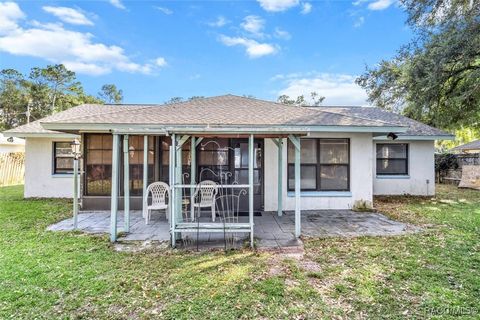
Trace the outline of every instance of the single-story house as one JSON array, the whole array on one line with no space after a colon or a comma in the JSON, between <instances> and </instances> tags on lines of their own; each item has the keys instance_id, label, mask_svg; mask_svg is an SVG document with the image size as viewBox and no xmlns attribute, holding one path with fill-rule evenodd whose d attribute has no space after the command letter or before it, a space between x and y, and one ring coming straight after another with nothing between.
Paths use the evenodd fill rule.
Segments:
<instances>
[{"instance_id":1,"label":"single-story house","mask_svg":"<svg viewBox=\"0 0 480 320\"><path fill-rule=\"evenodd\" d=\"M0 154L3 153L15 153L19 152L23 153L25 149L25 143L24 139L22 139L15 137L5 137L1 132L0 135Z\"/></svg>"},{"instance_id":2,"label":"single-story house","mask_svg":"<svg viewBox=\"0 0 480 320\"><path fill-rule=\"evenodd\" d=\"M6 136L26 138L25 197L72 197L72 156L69 143L77 137L82 143L82 159L80 179L81 205L83 209L112 210L112 216L125 205L126 209L141 209L144 190L152 181L163 181L169 184L173 194L191 188L200 181L211 180L230 186L236 185L245 186L248 191L240 208L251 215L256 211L273 211L294 210L299 218L301 210L334 209L347 209L356 206L371 206L374 195L435 195L434 154L434 141L442 139L453 139L452 135L400 115L371 107L295 107L267 101L231 95L225 95L165 105L95 105L91 104L81 105L5 132ZM296 222L296 234L300 235L300 224ZM173 223L173 234L178 231ZM253 231L253 220L249 221Z\"/></svg>"},{"instance_id":3,"label":"single-story house","mask_svg":"<svg viewBox=\"0 0 480 320\"><path fill-rule=\"evenodd\" d=\"M468 143L455 147L450 150L451 152L462 153L480 153L480 140L475 140Z\"/></svg>"}]
</instances>

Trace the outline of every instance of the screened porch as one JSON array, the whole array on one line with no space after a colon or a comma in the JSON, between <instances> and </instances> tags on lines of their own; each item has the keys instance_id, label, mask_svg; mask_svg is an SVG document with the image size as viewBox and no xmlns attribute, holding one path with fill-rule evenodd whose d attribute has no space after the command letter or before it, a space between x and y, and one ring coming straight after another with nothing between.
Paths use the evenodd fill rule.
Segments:
<instances>
[{"instance_id":1,"label":"screened porch","mask_svg":"<svg viewBox=\"0 0 480 320\"><path fill-rule=\"evenodd\" d=\"M260 214L263 208L263 170L264 166L262 144L266 138L272 139L278 150L278 216L283 214L282 201L283 150L286 137L295 147L295 237L300 236L300 134L234 134L230 133L202 134L190 132L169 132L144 134L118 131L111 134L111 165L104 166L106 156L102 155L103 172L109 172L110 179L94 179L95 153L98 149L92 148L89 137L85 137L84 156L85 175L83 191L85 197L91 196L95 200L95 190L110 194L110 238L112 242L116 241L119 231L118 221L119 209L123 209L122 232L129 233L131 222L130 212L138 207L139 197L143 219L149 214L148 207L153 204L154 196L150 187L160 183L166 185L165 189L164 204L159 211L164 214L169 224L171 245L175 247L177 242L194 235L198 236L203 233L218 233L231 240L233 234L235 238L247 236L252 247L254 239L254 214ZM209 182L215 191L205 203L205 191ZM131 200L136 201L136 207L131 209Z\"/></svg>"}]
</instances>

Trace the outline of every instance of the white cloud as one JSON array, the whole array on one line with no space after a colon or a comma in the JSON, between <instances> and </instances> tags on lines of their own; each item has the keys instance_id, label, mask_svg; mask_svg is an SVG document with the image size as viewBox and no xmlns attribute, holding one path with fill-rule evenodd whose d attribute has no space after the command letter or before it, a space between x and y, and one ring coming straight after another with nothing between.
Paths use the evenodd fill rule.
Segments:
<instances>
[{"instance_id":1,"label":"white cloud","mask_svg":"<svg viewBox=\"0 0 480 320\"><path fill-rule=\"evenodd\" d=\"M396 0L377 0L368 4L368 9L373 10L382 10L386 9L392 5L395 1Z\"/></svg>"},{"instance_id":2,"label":"white cloud","mask_svg":"<svg viewBox=\"0 0 480 320\"><path fill-rule=\"evenodd\" d=\"M109 0L110 4L111 4L117 8L120 9L125 10L126 8L121 1L122 0Z\"/></svg>"},{"instance_id":3,"label":"white cloud","mask_svg":"<svg viewBox=\"0 0 480 320\"><path fill-rule=\"evenodd\" d=\"M309 3L307 2L302 4L302 8L301 13L303 14L307 14L311 12L312 10L312 5Z\"/></svg>"},{"instance_id":4,"label":"white cloud","mask_svg":"<svg viewBox=\"0 0 480 320\"><path fill-rule=\"evenodd\" d=\"M170 9L165 7L155 6L153 7L158 10L167 15L169 15L173 14L173 11Z\"/></svg>"},{"instance_id":5,"label":"white cloud","mask_svg":"<svg viewBox=\"0 0 480 320\"><path fill-rule=\"evenodd\" d=\"M359 16L361 17L358 17L354 23L354 27L357 28L363 25L365 21L365 18L363 16Z\"/></svg>"},{"instance_id":6,"label":"white cloud","mask_svg":"<svg viewBox=\"0 0 480 320\"><path fill-rule=\"evenodd\" d=\"M159 58L155 59L155 64L159 67L163 67L167 65L167 63L165 59L166 58L161 57L157 57Z\"/></svg>"},{"instance_id":7,"label":"white cloud","mask_svg":"<svg viewBox=\"0 0 480 320\"><path fill-rule=\"evenodd\" d=\"M111 71L110 68L92 63L87 63L76 61L63 61L63 63L66 67L67 69L80 73L97 76L97 75L101 75L109 73Z\"/></svg>"},{"instance_id":8,"label":"white cloud","mask_svg":"<svg viewBox=\"0 0 480 320\"><path fill-rule=\"evenodd\" d=\"M240 25L244 30L256 36L263 36L262 32L265 26L265 20L258 16L252 15L250 15L245 17L243 21Z\"/></svg>"},{"instance_id":9,"label":"white cloud","mask_svg":"<svg viewBox=\"0 0 480 320\"><path fill-rule=\"evenodd\" d=\"M18 28L17 21L24 19L26 17L17 4L12 2L8 2L2 3L0 1L0 35L15 31Z\"/></svg>"},{"instance_id":10,"label":"white cloud","mask_svg":"<svg viewBox=\"0 0 480 320\"><path fill-rule=\"evenodd\" d=\"M271 44L265 43L260 43L254 40L241 37L232 37L221 35L219 39L224 45L229 46L241 46L245 47L247 55L251 58L257 58L268 55L274 54L278 51L277 47Z\"/></svg>"},{"instance_id":11,"label":"white cloud","mask_svg":"<svg viewBox=\"0 0 480 320\"><path fill-rule=\"evenodd\" d=\"M311 73L304 74L296 73L285 75L277 75L271 79L274 81L281 81L284 88L277 91L277 96L285 94L291 97L296 97L302 94L309 98L311 92L315 91L320 95L325 97L324 105L367 105L367 93L359 86L355 82L356 76L345 74Z\"/></svg>"},{"instance_id":12,"label":"white cloud","mask_svg":"<svg viewBox=\"0 0 480 320\"><path fill-rule=\"evenodd\" d=\"M299 0L257 0L262 8L267 11L272 12L281 12L289 9L298 5L299 4Z\"/></svg>"},{"instance_id":13,"label":"white cloud","mask_svg":"<svg viewBox=\"0 0 480 320\"><path fill-rule=\"evenodd\" d=\"M274 32L274 36L277 38L286 40L290 40L291 38L291 34L289 32L282 29L278 27L276 27Z\"/></svg>"},{"instance_id":14,"label":"white cloud","mask_svg":"<svg viewBox=\"0 0 480 320\"><path fill-rule=\"evenodd\" d=\"M357 0L351 3L353 4L351 5L358 6L366 2L368 2L368 0Z\"/></svg>"},{"instance_id":15,"label":"white cloud","mask_svg":"<svg viewBox=\"0 0 480 320\"><path fill-rule=\"evenodd\" d=\"M72 70L81 73L93 75L105 74L115 70L127 72L149 74L158 68L158 58L156 64L150 63L141 64L132 61L125 53L123 48L113 45L108 45L94 41L94 36L90 33L83 33L67 29L60 24L44 24L35 21L31 22L28 28L23 27L18 23L26 17L16 3L0 3L0 43L0 51L6 52L15 55L41 58L53 63L62 63Z\"/></svg>"},{"instance_id":16,"label":"white cloud","mask_svg":"<svg viewBox=\"0 0 480 320\"><path fill-rule=\"evenodd\" d=\"M218 16L216 20L211 22L208 22L207 24L212 27L222 27L228 23L229 22L226 18L222 16Z\"/></svg>"},{"instance_id":17,"label":"white cloud","mask_svg":"<svg viewBox=\"0 0 480 320\"><path fill-rule=\"evenodd\" d=\"M68 23L76 25L89 25L91 26L95 24L89 19L80 11L72 8L65 7L61 7L43 6L43 10L57 17L62 21Z\"/></svg>"}]
</instances>

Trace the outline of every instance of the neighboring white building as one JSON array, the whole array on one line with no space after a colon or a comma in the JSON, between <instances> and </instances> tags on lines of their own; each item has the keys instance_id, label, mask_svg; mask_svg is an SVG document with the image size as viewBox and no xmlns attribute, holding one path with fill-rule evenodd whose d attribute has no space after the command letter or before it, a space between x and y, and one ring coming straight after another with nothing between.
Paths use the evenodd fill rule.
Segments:
<instances>
[{"instance_id":1,"label":"neighboring white building","mask_svg":"<svg viewBox=\"0 0 480 320\"><path fill-rule=\"evenodd\" d=\"M148 181L169 181L170 176L168 151L172 135L188 138L192 136L197 138L196 158L192 162L189 139L183 146L183 171L191 173L191 164L195 163L196 181L205 180L207 169L217 172L231 172L236 183L246 183L248 170L245 162L249 135L253 134L255 139L254 198L254 210L277 211L279 201L279 174L282 178L281 196L282 210L295 210L294 166L295 138L299 138L301 143L301 209L346 209L362 202L371 204L374 195L434 195L434 141L440 139L453 139L451 135L408 118L376 108L358 107L292 107L266 101L228 95L169 105L82 105L18 128L6 131L5 136L26 138L25 197L72 197L72 160L68 145L76 136L82 140L83 150L81 185L83 207L89 209L110 209L111 198L112 150L112 134L129 135L130 190L131 208L138 209L142 204L143 158L144 135L148 135ZM279 140L284 144L279 162ZM122 183L120 183L120 199L122 199ZM277 170L280 163L282 170Z\"/></svg>"},{"instance_id":2,"label":"neighboring white building","mask_svg":"<svg viewBox=\"0 0 480 320\"><path fill-rule=\"evenodd\" d=\"M25 150L25 140L20 138L14 137L5 137L1 132L0 134L0 153L9 153L24 152Z\"/></svg>"}]
</instances>

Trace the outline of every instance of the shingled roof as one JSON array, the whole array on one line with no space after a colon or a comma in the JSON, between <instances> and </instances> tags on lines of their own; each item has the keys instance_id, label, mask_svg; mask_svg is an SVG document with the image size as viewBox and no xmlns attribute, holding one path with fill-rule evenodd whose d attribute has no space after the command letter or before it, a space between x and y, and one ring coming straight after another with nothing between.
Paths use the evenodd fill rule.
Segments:
<instances>
[{"instance_id":1,"label":"shingled roof","mask_svg":"<svg viewBox=\"0 0 480 320\"><path fill-rule=\"evenodd\" d=\"M196 99L189 101L171 104L157 105L81 105L34 122L5 132L8 133L49 133L53 134L57 131L46 130L42 125L46 125L50 128L60 128L63 124L80 129L85 125L91 124L109 127L113 125L126 125L185 126L264 127L268 126L277 127L350 127L389 128L399 128L406 127L408 133L414 135L428 135L447 134L436 129L407 118L375 108L319 107L313 108L288 106L274 102L231 95L225 95L216 97Z\"/></svg>"},{"instance_id":2,"label":"shingled roof","mask_svg":"<svg viewBox=\"0 0 480 320\"><path fill-rule=\"evenodd\" d=\"M386 110L374 107L325 107L325 110L330 112L358 117L362 117L380 120L394 124L406 126L408 128L406 132L397 134L399 135L410 136L440 136L453 137L453 135L436 128L427 125L399 114L387 111Z\"/></svg>"},{"instance_id":3,"label":"shingled roof","mask_svg":"<svg viewBox=\"0 0 480 320\"><path fill-rule=\"evenodd\" d=\"M454 151L461 151L476 150L480 150L480 140L477 140L455 147L450 150Z\"/></svg>"}]
</instances>

